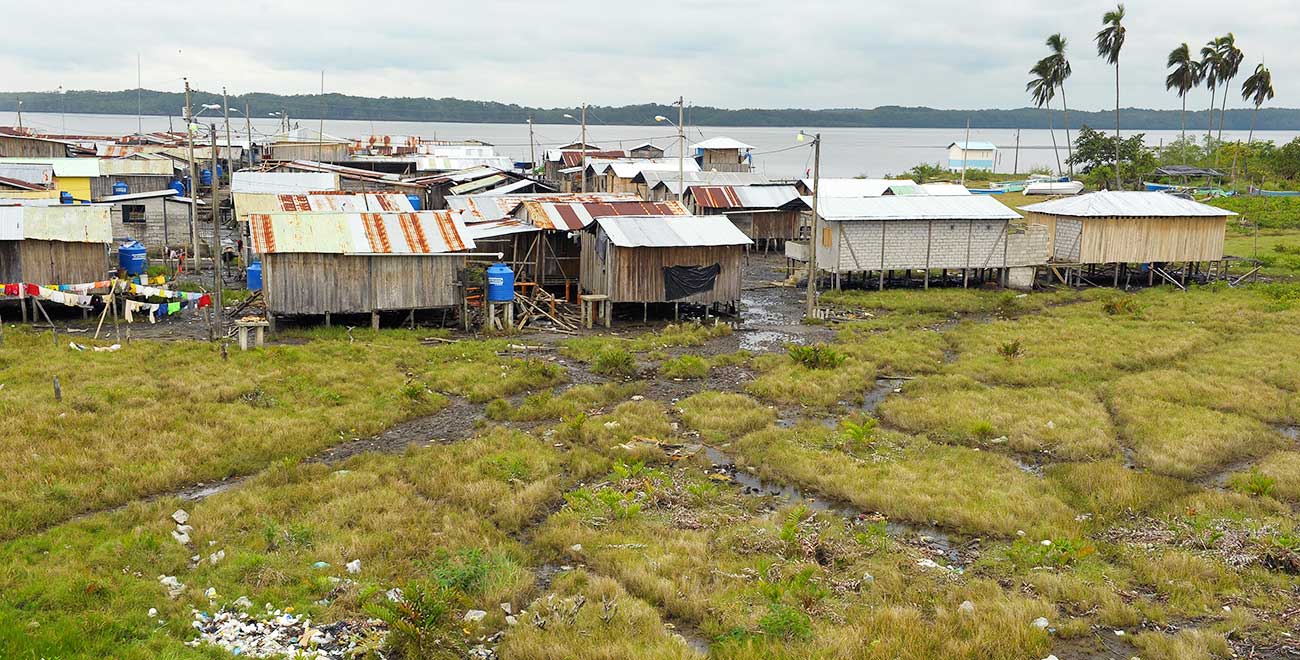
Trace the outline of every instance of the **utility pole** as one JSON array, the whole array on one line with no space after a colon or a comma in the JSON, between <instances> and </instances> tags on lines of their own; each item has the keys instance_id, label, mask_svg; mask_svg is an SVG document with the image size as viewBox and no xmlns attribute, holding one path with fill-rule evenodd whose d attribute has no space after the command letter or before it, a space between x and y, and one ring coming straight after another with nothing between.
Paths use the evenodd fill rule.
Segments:
<instances>
[{"instance_id":1,"label":"utility pole","mask_svg":"<svg viewBox=\"0 0 1300 660\"><path fill-rule=\"evenodd\" d=\"M249 114L249 104L246 102L244 115L246 119L246 131L247 153L247 165L251 168L253 164L253 156L252 152L253 146L253 141L251 129L251 118Z\"/></svg>"},{"instance_id":2,"label":"utility pole","mask_svg":"<svg viewBox=\"0 0 1300 660\"><path fill-rule=\"evenodd\" d=\"M535 168L535 151L533 117L531 114L528 118L530 149L530 168Z\"/></svg>"},{"instance_id":3,"label":"utility pole","mask_svg":"<svg viewBox=\"0 0 1300 660\"><path fill-rule=\"evenodd\" d=\"M580 191L585 194L587 190L586 158L587 156L586 131L586 110L587 106L584 102L581 107L581 165L582 169L581 176L581 186Z\"/></svg>"},{"instance_id":4,"label":"utility pole","mask_svg":"<svg viewBox=\"0 0 1300 660\"><path fill-rule=\"evenodd\" d=\"M1018 127L1016 134L1015 151L1015 155L1013 169L1013 174L1018 174L1018 160L1020 145L1020 130Z\"/></svg>"},{"instance_id":5,"label":"utility pole","mask_svg":"<svg viewBox=\"0 0 1300 660\"><path fill-rule=\"evenodd\" d=\"M963 157L962 166L961 185L965 186L969 150L970 125L969 117L967 120L965 136L965 142L963 146Z\"/></svg>"},{"instance_id":6,"label":"utility pole","mask_svg":"<svg viewBox=\"0 0 1300 660\"><path fill-rule=\"evenodd\" d=\"M320 97L321 103L319 124L318 133L318 147L317 162L323 162L323 141L324 135L323 130L323 126L325 111L325 98L324 94L325 72L322 68L321 74Z\"/></svg>"},{"instance_id":7,"label":"utility pole","mask_svg":"<svg viewBox=\"0 0 1300 660\"><path fill-rule=\"evenodd\" d=\"M142 122L142 85L141 62L140 52L137 52L137 112L138 134L143 135Z\"/></svg>"},{"instance_id":8,"label":"utility pole","mask_svg":"<svg viewBox=\"0 0 1300 660\"><path fill-rule=\"evenodd\" d=\"M233 165L231 153L232 147L231 132L229 118L229 111L227 91L225 86L223 86L223 110L225 126L227 151L226 156L226 175L232 177L233 169Z\"/></svg>"},{"instance_id":9,"label":"utility pole","mask_svg":"<svg viewBox=\"0 0 1300 660\"><path fill-rule=\"evenodd\" d=\"M679 153L679 188L678 199L679 203L683 203L685 190L684 185L684 132L683 124L684 116L684 101L682 96L679 96L678 107L679 105L679 119L678 123L679 143L678 147Z\"/></svg>"},{"instance_id":10,"label":"utility pole","mask_svg":"<svg viewBox=\"0 0 1300 660\"><path fill-rule=\"evenodd\" d=\"M219 211L219 198L220 180L214 177L211 192L212 246L210 251L214 273L213 314L212 312L211 340L215 341L219 339L223 325L222 318L222 306L223 280L220 260L221 254ZM216 168L218 161L216 149L217 139L216 124L212 123L210 127L210 136L213 147L211 165L215 177Z\"/></svg>"},{"instance_id":11,"label":"utility pole","mask_svg":"<svg viewBox=\"0 0 1300 660\"><path fill-rule=\"evenodd\" d=\"M197 225L197 206L198 185L194 146L194 136L193 115L191 105L191 92L187 77L185 80L185 118L187 138L189 167L189 185L190 209L189 214L190 234L194 263L193 267L198 269L199 249Z\"/></svg>"},{"instance_id":12,"label":"utility pole","mask_svg":"<svg viewBox=\"0 0 1300 660\"><path fill-rule=\"evenodd\" d=\"M809 266L806 295L806 303L805 318L813 319L816 308L816 288L818 225L819 210L818 203L819 176L821 137L819 132L814 137L813 145L814 152L812 202L812 222L810 238L808 245L808 262Z\"/></svg>"},{"instance_id":13,"label":"utility pole","mask_svg":"<svg viewBox=\"0 0 1300 660\"><path fill-rule=\"evenodd\" d=\"M17 102L17 126L21 132L23 128L22 117L22 106L23 102L20 98Z\"/></svg>"}]
</instances>

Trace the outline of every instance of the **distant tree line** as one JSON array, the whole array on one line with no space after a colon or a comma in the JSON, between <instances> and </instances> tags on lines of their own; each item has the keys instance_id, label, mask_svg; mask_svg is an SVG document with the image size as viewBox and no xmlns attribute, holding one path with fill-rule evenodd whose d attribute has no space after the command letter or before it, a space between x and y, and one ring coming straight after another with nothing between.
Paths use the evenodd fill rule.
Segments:
<instances>
[{"instance_id":1,"label":"distant tree line","mask_svg":"<svg viewBox=\"0 0 1300 660\"><path fill-rule=\"evenodd\" d=\"M578 108L532 108L514 104L446 98L374 98L337 94L285 95L251 93L229 97L232 108L248 106L253 117L267 117L270 112L287 112L291 118L356 120L427 121L482 123L524 123L530 116L539 124L572 123L563 114L578 114ZM703 106L687 107L689 125L707 126L964 128L968 119L974 129L1048 129L1049 117L1035 108L967 110L947 110L922 107L883 106L872 109L727 109ZM24 112L137 114L137 90L114 91L72 90L65 92L0 92L0 110L13 111L21 99ZM654 104L622 106L588 106L588 118L593 124L654 125L654 115L676 116L676 107ZM1180 111L1124 108L1123 128L1138 130L1177 130L1184 124ZM144 114L180 116L184 93L146 90L139 97L139 107ZM1255 130L1300 130L1300 109L1267 108L1259 110ZM1070 109L1067 123L1073 130L1083 125L1099 126L1114 121L1113 111L1091 112ZM1225 129L1248 130L1251 126L1252 109L1228 109L1222 118ZM200 91L193 93L193 106L222 102L219 94ZM1200 126L1209 122L1208 110L1187 113L1186 120ZM1063 119L1051 120L1059 130Z\"/></svg>"}]
</instances>

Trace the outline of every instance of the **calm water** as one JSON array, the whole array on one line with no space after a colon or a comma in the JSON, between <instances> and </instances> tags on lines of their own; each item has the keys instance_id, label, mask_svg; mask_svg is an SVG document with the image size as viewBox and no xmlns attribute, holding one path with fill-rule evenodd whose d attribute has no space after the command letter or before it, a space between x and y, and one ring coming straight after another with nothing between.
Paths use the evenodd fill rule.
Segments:
<instances>
[{"instance_id":1,"label":"calm water","mask_svg":"<svg viewBox=\"0 0 1300 660\"><path fill-rule=\"evenodd\" d=\"M946 145L964 139L963 129L825 128L807 127L808 132L820 131L823 135L822 174L829 177L882 176L901 173L919 163L947 162ZM522 161L530 158L528 125L336 120L323 121L325 133L349 138L372 134L411 135L447 140L475 138L494 144L497 152ZM755 146L755 169L773 178L790 178L810 175L812 164L811 144L796 141L796 128L744 127L690 127L688 141L725 135ZM94 134L122 135L137 131L136 116L39 113L24 113L24 124L48 131ZM676 134L671 127L589 124L587 141L606 148L627 148L649 140L675 156ZM1019 136L1018 171L1057 166L1048 130L1022 130ZM1012 172L1017 160L1017 130L971 130L971 140L992 142L1000 147L997 171ZM580 129L575 125L537 125L533 134L539 159L543 149L578 140ZM279 130L279 119L257 118L252 121L254 136L273 134ZM1256 131L1256 139L1284 143L1300 135L1297 131ZM1145 131L1147 142L1154 147L1178 138L1179 131ZM142 118L144 131L166 130L169 126L168 117L146 116ZM1224 140L1247 140L1247 131L1224 131ZM17 117L11 112L0 112L0 125L14 125ZM1062 163L1066 156L1064 132L1056 131ZM244 118L232 116L232 130L242 134ZM319 120L294 120L302 126L317 129ZM170 127L182 126L178 118L170 119Z\"/></svg>"}]
</instances>

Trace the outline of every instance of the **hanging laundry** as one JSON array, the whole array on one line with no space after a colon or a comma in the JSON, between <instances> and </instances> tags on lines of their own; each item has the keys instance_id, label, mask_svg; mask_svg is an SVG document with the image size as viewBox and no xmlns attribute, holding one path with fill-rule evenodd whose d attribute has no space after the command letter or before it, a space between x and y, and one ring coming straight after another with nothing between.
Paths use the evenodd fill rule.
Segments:
<instances>
[{"instance_id":1,"label":"hanging laundry","mask_svg":"<svg viewBox=\"0 0 1300 660\"><path fill-rule=\"evenodd\" d=\"M19 295L20 288L20 284L4 284L4 295L9 296L15 296Z\"/></svg>"},{"instance_id":2,"label":"hanging laundry","mask_svg":"<svg viewBox=\"0 0 1300 660\"><path fill-rule=\"evenodd\" d=\"M212 302L210 294L204 294L197 300L197 307L201 309L207 307L212 306Z\"/></svg>"}]
</instances>

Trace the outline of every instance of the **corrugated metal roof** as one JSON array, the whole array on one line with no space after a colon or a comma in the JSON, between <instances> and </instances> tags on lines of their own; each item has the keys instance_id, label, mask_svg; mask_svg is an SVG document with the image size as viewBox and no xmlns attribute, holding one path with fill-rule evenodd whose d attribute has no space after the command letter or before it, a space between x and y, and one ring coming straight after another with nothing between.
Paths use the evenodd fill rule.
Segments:
<instances>
[{"instance_id":1,"label":"corrugated metal roof","mask_svg":"<svg viewBox=\"0 0 1300 660\"><path fill-rule=\"evenodd\" d=\"M465 223L466 235L472 240L477 240L520 233L527 233L539 231L539 229L522 220L510 218L492 221Z\"/></svg>"},{"instance_id":2,"label":"corrugated metal roof","mask_svg":"<svg viewBox=\"0 0 1300 660\"><path fill-rule=\"evenodd\" d=\"M449 208L465 213L465 222L479 222L503 219L515 212L524 201L553 202L616 201L629 201L638 199L634 194L594 192L582 193L507 193L504 186L486 192L472 195L449 196L444 198Z\"/></svg>"},{"instance_id":3,"label":"corrugated metal roof","mask_svg":"<svg viewBox=\"0 0 1300 660\"><path fill-rule=\"evenodd\" d=\"M1012 220L1020 218L1019 214L990 196L980 195L956 196L938 196L917 195L909 196L853 197L837 197L819 198L820 216L827 221L890 220Z\"/></svg>"},{"instance_id":4,"label":"corrugated metal roof","mask_svg":"<svg viewBox=\"0 0 1300 660\"><path fill-rule=\"evenodd\" d=\"M818 196L823 199L827 198L842 197L848 198L857 197L878 197L884 195L891 186L898 185L917 186L915 182L909 179L867 179L845 178L830 178L822 177L818 182ZM810 177L801 180L804 186L811 191L814 183Z\"/></svg>"},{"instance_id":5,"label":"corrugated metal roof","mask_svg":"<svg viewBox=\"0 0 1300 660\"><path fill-rule=\"evenodd\" d=\"M953 142L948 145L948 149L956 145L964 150L995 150L998 148L993 143L981 141L971 141L969 142Z\"/></svg>"},{"instance_id":6,"label":"corrugated metal roof","mask_svg":"<svg viewBox=\"0 0 1300 660\"><path fill-rule=\"evenodd\" d=\"M100 160L95 158L39 158L5 157L0 159L0 163L24 163L47 164L51 165L55 176L59 177L80 178L84 177L89 178L100 176Z\"/></svg>"},{"instance_id":7,"label":"corrugated metal roof","mask_svg":"<svg viewBox=\"0 0 1300 660\"><path fill-rule=\"evenodd\" d=\"M959 184L949 183L929 183L925 184L921 184L920 187L924 193L933 196L966 196L972 194L968 188Z\"/></svg>"},{"instance_id":8,"label":"corrugated metal roof","mask_svg":"<svg viewBox=\"0 0 1300 660\"><path fill-rule=\"evenodd\" d=\"M1020 207L1021 210L1074 217L1222 217L1238 215L1233 212L1161 192L1127 191L1100 191L1082 195L1062 198Z\"/></svg>"},{"instance_id":9,"label":"corrugated metal roof","mask_svg":"<svg viewBox=\"0 0 1300 660\"><path fill-rule=\"evenodd\" d=\"M557 203L553 202L525 201L524 206L527 220L539 229L550 230L577 230L587 226L596 218L608 216L655 216L688 215L687 210L677 201L657 202L649 202L637 200L626 201Z\"/></svg>"},{"instance_id":10,"label":"corrugated metal roof","mask_svg":"<svg viewBox=\"0 0 1300 660\"><path fill-rule=\"evenodd\" d=\"M503 174L495 174L456 185L448 189L453 195L462 194L480 190L497 185L507 180L507 177Z\"/></svg>"},{"instance_id":11,"label":"corrugated metal roof","mask_svg":"<svg viewBox=\"0 0 1300 660\"><path fill-rule=\"evenodd\" d=\"M0 177L22 181L33 184L47 186L53 183L54 170L52 165L45 163L6 163L0 162Z\"/></svg>"},{"instance_id":12,"label":"corrugated metal roof","mask_svg":"<svg viewBox=\"0 0 1300 660\"><path fill-rule=\"evenodd\" d=\"M415 161L417 170L425 172L460 170L476 167L490 167L502 170L508 170L512 167L514 162L511 158L504 156L453 157L449 156L416 156Z\"/></svg>"},{"instance_id":13,"label":"corrugated metal roof","mask_svg":"<svg viewBox=\"0 0 1300 660\"><path fill-rule=\"evenodd\" d=\"M0 207L0 240L14 240L33 239L65 242L108 243L113 239L110 217L111 205L56 204L51 205Z\"/></svg>"},{"instance_id":14,"label":"corrugated metal roof","mask_svg":"<svg viewBox=\"0 0 1300 660\"><path fill-rule=\"evenodd\" d=\"M608 216L597 218L596 222L613 244L619 247L688 247L748 245L753 242L723 215L707 216Z\"/></svg>"},{"instance_id":15,"label":"corrugated metal roof","mask_svg":"<svg viewBox=\"0 0 1300 660\"><path fill-rule=\"evenodd\" d=\"M176 190L168 188L162 190L141 192L106 196L98 198L94 201L102 203L116 203L134 200L176 196L178 194Z\"/></svg>"},{"instance_id":16,"label":"corrugated metal roof","mask_svg":"<svg viewBox=\"0 0 1300 660\"><path fill-rule=\"evenodd\" d=\"M724 186L698 185L689 188L696 204L703 208L726 209L777 209L797 201L797 206L804 206L796 189L789 185L755 186Z\"/></svg>"},{"instance_id":17,"label":"corrugated metal roof","mask_svg":"<svg viewBox=\"0 0 1300 660\"><path fill-rule=\"evenodd\" d=\"M25 191L39 191L49 189L45 184L38 184L18 179L0 176L0 187L12 188Z\"/></svg>"},{"instance_id":18,"label":"corrugated metal roof","mask_svg":"<svg viewBox=\"0 0 1300 660\"><path fill-rule=\"evenodd\" d=\"M700 167L694 159L688 158L679 161L675 159L651 159L616 161L609 163L608 167L613 169L615 176L620 178L631 179L643 172L650 171L666 171L677 172L680 166L682 171L687 172L699 171Z\"/></svg>"},{"instance_id":19,"label":"corrugated metal roof","mask_svg":"<svg viewBox=\"0 0 1300 660\"><path fill-rule=\"evenodd\" d=\"M405 194L391 193L358 193L338 191L322 191L304 194L284 194L280 195L237 193L235 197L236 210L241 216L250 213L299 212L315 211L320 212L409 212L415 210Z\"/></svg>"},{"instance_id":20,"label":"corrugated metal roof","mask_svg":"<svg viewBox=\"0 0 1300 660\"><path fill-rule=\"evenodd\" d=\"M253 249L260 253L388 254L401 255L444 254L473 248L474 244L458 214L444 210L403 213L334 213L324 212L249 214Z\"/></svg>"},{"instance_id":21,"label":"corrugated metal roof","mask_svg":"<svg viewBox=\"0 0 1300 660\"><path fill-rule=\"evenodd\" d=\"M232 174L232 193L286 194L300 194L314 191L339 189L338 175L330 172L277 172L237 171Z\"/></svg>"},{"instance_id":22,"label":"corrugated metal roof","mask_svg":"<svg viewBox=\"0 0 1300 660\"><path fill-rule=\"evenodd\" d=\"M726 150L734 149L739 150L752 150L754 147L729 137L724 137L720 136L704 140L693 144L692 146L698 149L713 150L715 149Z\"/></svg>"},{"instance_id":23,"label":"corrugated metal roof","mask_svg":"<svg viewBox=\"0 0 1300 660\"><path fill-rule=\"evenodd\" d=\"M137 175L173 176L175 169L172 159L160 160L153 159L116 158L112 159L101 159L99 165L99 175L120 175L124 176Z\"/></svg>"},{"instance_id":24,"label":"corrugated metal roof","mask_svg":"<svg viewBox=\"0 0 1300 660\"><path fill-rule=\"evenodd\" d=\"M588 150L584 155L590 159L614 159L625 158L629 155L624 150L606 150L594 151ZM559 154L562 167L574 167L582 164L584 154L580 151L564 151Z\"/></svg>"}]
</instances>

